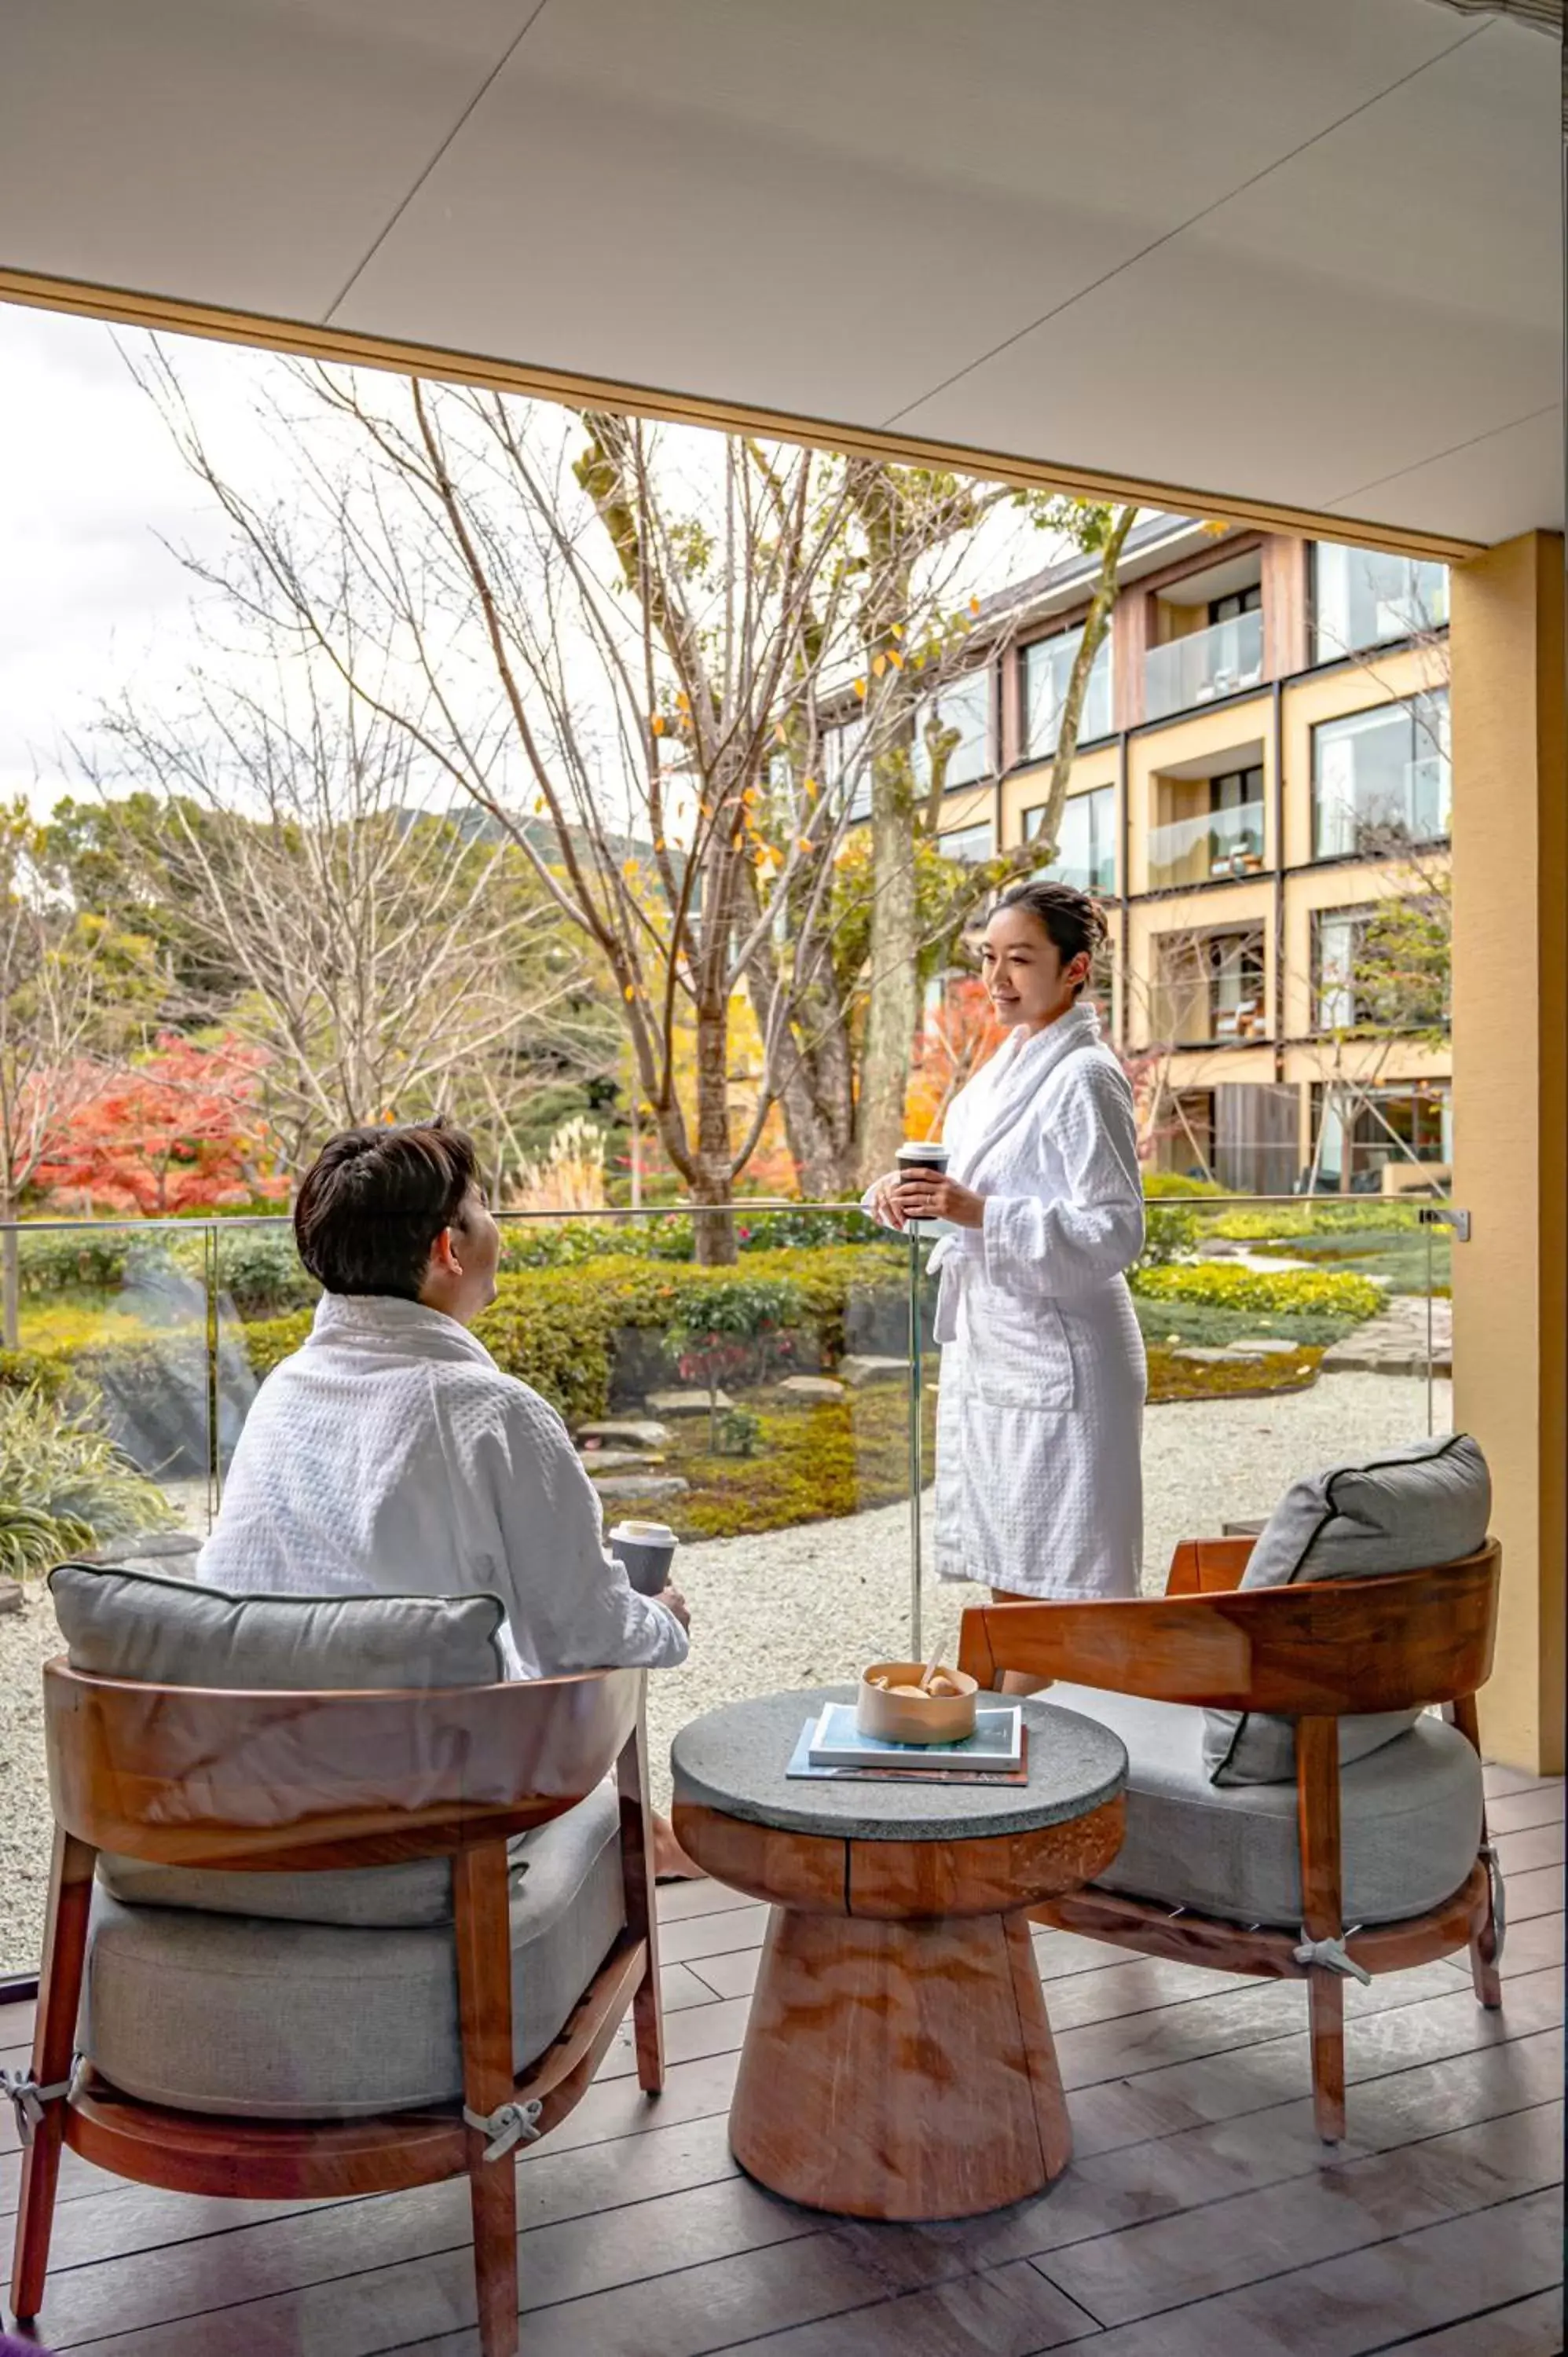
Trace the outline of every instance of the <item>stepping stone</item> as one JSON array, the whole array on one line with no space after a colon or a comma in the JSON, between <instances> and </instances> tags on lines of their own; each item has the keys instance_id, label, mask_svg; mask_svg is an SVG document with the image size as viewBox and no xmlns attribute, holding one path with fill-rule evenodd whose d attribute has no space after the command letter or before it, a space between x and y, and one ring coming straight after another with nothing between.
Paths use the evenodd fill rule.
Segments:
<instances>
[{"instance_id":1,"label":"stepping stone","mask_svg":"<svg viewBox=\"0 0 1568 2357\"><path fill-rule=\"evenodd\" d=\"M613 1448L587 1448L580 1452L585 1469L595 1478L614 1472L654 1469L663 1461L661 1456Z\"/></svg>"},{"instance_id":2,"label":"stepping stone","mask_svg":"<svg viewBox=\"0 0 1568 2357\"><path fill-rule=\"evenodd\" d=\"M612 1475L596 1482L596 1486L601 1497L618 1499L649 1501L671 1499L687 1493L690 1484L680 1477L645 1474Z\"/></svg>"},{"instance_id":3,"label":"stepping stone","mask_svg":"<svg viewBox=\"0 0 1568 2357\"><path fill-rule=\"evenodd\" d=\"M1199 1364L1224 1364L1236 1362L1229 1347L1199 1346L1186 1346L1176 1350L1172 1355L1180 1361Z\"/></svg>"},{"instance_id":4,"label":"stepping stone","mask_svg":"<svg viewBox=\"0 0 1568 2357\"><path fill-rule=\"evenodd\" d=\"M646 1404L657 1416L676 1418L707 1414L710 1406L709 1395L705 1390L676 1390L649 1393ZM735 1405L722 1390L717 1393L714 1403L721 1412Z\"/></svg>"},{"instance_id":5,"label":"stepping stone","mask_svg":"<svg viewBox=\"0 0 1568 2357\"><path fill-rule=\"evenodd\" d=\"M798 1374L782 1379L776 1387L779 1393L799 1399L822 1401L833 1400L843 1396L847 1385L842 1381L820 1375Z\"/></svg>"},{"instance_id":6,"label":"stepping stone","mask_svg":"<svg viewBox=\"0 0 1568 2357\"><path fill-rule=\"evenodd\" d=\"M578 1443L596 1442L639 1449L655 1449L667 1445L671 1436L663 1424L652 1420L633 1418L604 1420L582 1424L576 1430Z\"/></svg>"},{"instance_id":7,"label":"stepping stone","mask_svg":"<svg viewBox=\"0 0 1568 2357\"><path fill-rule=\"evenodd\" d=\"M1229 1352L1239 1357L1262 1357L1294 1355L1300 1346L1287 1339L1263 1338L1256 1340L1240 1340L1225 1347Z\"/></svg>"},{"instance_id":8,"label":"stepping stone","mask_svg":"<svg viewBox=\"0 0 1568 2357\"><path fill-rule=\"evenodd\" d=\"M910 1372L908 1358L851 1354L841 1361L839 1373L843 1383L855 1390L876 1383L905 1380Z\"/></svg>"}]
</instances>

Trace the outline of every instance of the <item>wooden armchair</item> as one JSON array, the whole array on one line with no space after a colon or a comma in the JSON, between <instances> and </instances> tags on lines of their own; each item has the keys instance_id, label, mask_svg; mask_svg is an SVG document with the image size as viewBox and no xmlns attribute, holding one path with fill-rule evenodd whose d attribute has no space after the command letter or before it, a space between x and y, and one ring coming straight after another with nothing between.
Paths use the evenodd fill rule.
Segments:
<instances>
[{"instance_id":1,"label":"wooden armchair","mask_svg":"<svg viewBox=\"0 0 1568 2357\"><path fill-rule=\"evenodd\" d=\"M662 2085L663 2061L642 1706L644 1672L616 1670L523 1684L413 1691L217 1691L86 1676L58 1659L44 1670L46 1740L57 1827L30 2088L17 2091L26 2142L11 2298L18 2318L32 2319L42 2304L61 2145L131 2181L198 2195L289 2201L396 2190L467 2174L471 2193L480 2348L486 2357L513 2357L518 2348L516 2150L560 2123L585 2092L628 2007L634 2015L639 2083L651 2093ZM168 1867L305 1875L450 1858L453 1919L444 1932L350 1931L335 1936L369 1943L449 1938L455 1949L460 2096L366 2116L229 2116L139 2100L111 2083L75 2050L98 1853ZM613 1771L618 1781L624 1927L553 2040L519 2076L514 2070L510 1837L564 1818ZM168 2006L164 2025L170 2040L188 2040L189 2069L209 2067L200 2029ZM316 1924L242 1922L243 1934L300 1935ZM124 1913L167 1919L174 1910L145 1906Z\"/></svg>"},{"instance_id":2,"label":"wooden armchair","mask_svg":"<svg viewBox=\"0 0 1568 2357\"><path fill-rule=\"evenodd\" d=\"M1344 1978L1407 1968L1468 1946L1477 1998L1488 2008L1499 2006L1500 1900L1481 1813L1479 1843L1440 1902L1346 1928L1343 1907L1342 1781L1369 1808L1396 1746L1341 1770L1337 1723L1342 1715L1412 1710L1438 1704L1477 1759L1449 1758L1473 1810L1480 1804L1476 1695L1491 1671L1500 1559L1497 1544L1440 1568L1336 1582L1239 1590L1253 1540L1187 1542L1176 1553L1164 1598L988 1606L963 1614L960 1664L989 1689L1009 1670L1068 1684L1049 1698L1093 1713L1098 1695L1135 1697L1160 1704L1287 1715L1296 1719L1294 1813L1301 1922L1248 1922L1173 1902L1170 1883L1180 1879L1181 1794L1165 1796L1163 1827L1176 1828L1166 1888L1156 1896L1096 1885L1036 1910L1037 1920L1155 1955L1248 1974L1307 1981L1315 2110L1319 2134L1332 2142L1345 2134ZM1192 1779L1191 1829L1233 1807L1244 1846L1247 1808L1271 1807L1278 1829L1277 1785L1219 1791ZM1151 1776L1169 1775L1155 1753L1198 1717L1196 1710L1165 1715L1151 1745ZM1130 1740L1129 1836L1141 1802L1137 1740ZM1454 1735L1428 1729L1426 1749L1453 1752Z\"/></svg>"}]
</instances>

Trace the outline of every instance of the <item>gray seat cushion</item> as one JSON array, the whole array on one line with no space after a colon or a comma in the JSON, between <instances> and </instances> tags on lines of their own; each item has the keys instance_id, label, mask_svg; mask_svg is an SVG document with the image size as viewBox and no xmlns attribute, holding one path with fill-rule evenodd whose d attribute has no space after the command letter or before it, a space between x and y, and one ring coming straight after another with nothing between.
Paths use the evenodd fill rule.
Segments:
<instances>
[{"instance_id":1,"label":"gray seat cushion","mask_svg":"<svg viewBox=\"0 0 1568 2357\"><path fill-rule=\"evenodd\" d=\"M1481 1449L1468 1435L1446 1435L1333 1468L1294 1482L1280 1502L1251 1554L1240 1586L1247 1590L1312 1581L1370 1577L1441 1566L1474 1554L1487 1539L1491 1501L1489 1473ZM1215 1785L1286 1782L1295 1775L1294 1721L1267 1713L1206 1712L1204 1757ZM1342 1717L1338 1727L1341 1765L1359 1760L1407 1732L1420 1715L1412 1710Z\"/></svg>"},{"instance_id":2,"label":"gray seat cushion","mask_svg":"<svg viewBox=\"0 0 1568 2357\"><path fill-rule=\"evenodd\" d=\"M499 1638L505 1609L497 1596L237 1596L193 1582L118 1567L70 1565L57 1567L48 1582L71 1665L88 1674L167 1684L251 1690L436 1688L499 1683L506 1675ZM99 1880L113 1896L130 1905L183 1906L226 1913L350 1926L432 1926L451 1921L451 1875L445 1858L420 1859L391 1867L303 1873L242 1874L169 1867L107 1855L99 1861Z\"/></svg>"},{"instance_id":3,"label":"gray seat cushion","mask_svg":"<svg viewBox=\"0 0 1568 2357\"><path fill-rule=\"evenodd\" d=\"M1295 1929L1303 1917L1294 1783L1217 1788L1209 1780L1204 1758L1204 1716L1201 1710L1058 1683L1049 1691L1051 1702L1097 1719L1121 1737L1129 1753L1125 1838L1116 1859L1099 1879L1106 1889L1240 1921ZM1455 1727L1424 1715L1412 1728L1343 1770L1340 1776L1344 1924L1391 1922L1422 1914L1439 1905L1463 1884L1474 1865L1482 1830L1482 1775L1477 1753Z\"/></svg>"},{"instance_id":4,"label":"gray seat cushion","mask_svg":"<svg viewBox=\"0 0 1568 2357\"><path fill-rule=\"evenodd\" d=\"M120 1903L101 1888L95 1894L79 2047L99 2071L124 2093L177 2109L267 2118L353 2116L452 2101L462 2090L455 1951L450 1927L366 1930ZM510 1901L515 2063L521 2071L554 2040L625 1923L617 1799L607 1785L525 1839L526 1876L514 1877Z\"/></svg>"}]
</instances>

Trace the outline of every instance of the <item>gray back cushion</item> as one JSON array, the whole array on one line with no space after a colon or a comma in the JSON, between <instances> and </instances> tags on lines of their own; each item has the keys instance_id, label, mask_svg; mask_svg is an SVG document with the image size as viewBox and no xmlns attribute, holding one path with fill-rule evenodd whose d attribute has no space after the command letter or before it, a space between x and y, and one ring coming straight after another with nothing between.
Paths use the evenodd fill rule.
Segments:
<instances>
[{"instance_id":1,"label":"gray back cushion","mask_svg":"<svg viewBox=\"0 0 1568 2357\"><path fill-rule=\"evenodd\" d=\"M343 1597L239 1596L188 1581L118 1567L67 1564L49 1575L55 1610L72 1667L88 1674L147 1683L234 1690L428 1688L501 1683L507 1674L498 1639L505 1611L499 1597L349 1596ZM451 1920L451 1880L448 1861L438 1857L388 1867L306 1872L248 1873L168 1867L105 1855L99 1859L99 1880L122 1902L328 1923L412 1927Z\"/></svg>"},{"instance_id":2,"label":"gray back cushion","mask_svg":"<svg viewBox=\"0 0 1568 2357\"><path fill-rule=\"evenodd\" d=\"M1451 1563L1475 1553L1487 1540L1491 1501L1489 1473L1481 1449L1468 1435L1445 1435L1338 1466L1295 1481L1281 1501L1254 1548L1240 1587L1245 1589L1396 1574ZM1203 1758L1214 1785L1280 1782L1294 1779L1294 1721L1268 1714L1206 1711ZM1417 1710L1340 1718L1340 1764L1362 1758L1405 1732L1421 1715Z\"/></svg>"}]
</instances>

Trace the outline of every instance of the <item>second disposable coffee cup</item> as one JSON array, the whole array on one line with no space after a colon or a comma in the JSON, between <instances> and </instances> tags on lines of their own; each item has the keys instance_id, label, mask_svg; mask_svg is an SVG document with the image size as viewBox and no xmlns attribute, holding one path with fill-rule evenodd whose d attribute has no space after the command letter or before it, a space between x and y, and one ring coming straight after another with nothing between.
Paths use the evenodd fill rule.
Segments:
<instances>
[{"instance_id":1,"label":"second disposable coffee cup","mask_svg":"<svg viewBox=\"0 0 1568 2357\"><path fill-rule=\"evenodd\" d=\"M628 1519L617 1524L608 1534L611 1554L623 1565L632 1587L644 1595L655 1596L668 1586L671 1564L678 1541L675 1533L663 1523Z\"/></svg>"},{"instance_id":2,"label":"second disposable coffee cup","mask_svg":"<svg viewBox=\"0 0 1568 2357\"><path fill-rule=\"evenodd\" d=\"M946 1172L950 1150L941 1141L907 1141L897 1148L896 1159L900 1178L918 1172L930 1172L940 1176ZM950 1223L938 1220L911 1220L907 1222L906 1232L918 1238L938 1236L950 1232Z\"/></svg>"}]
</instances>

